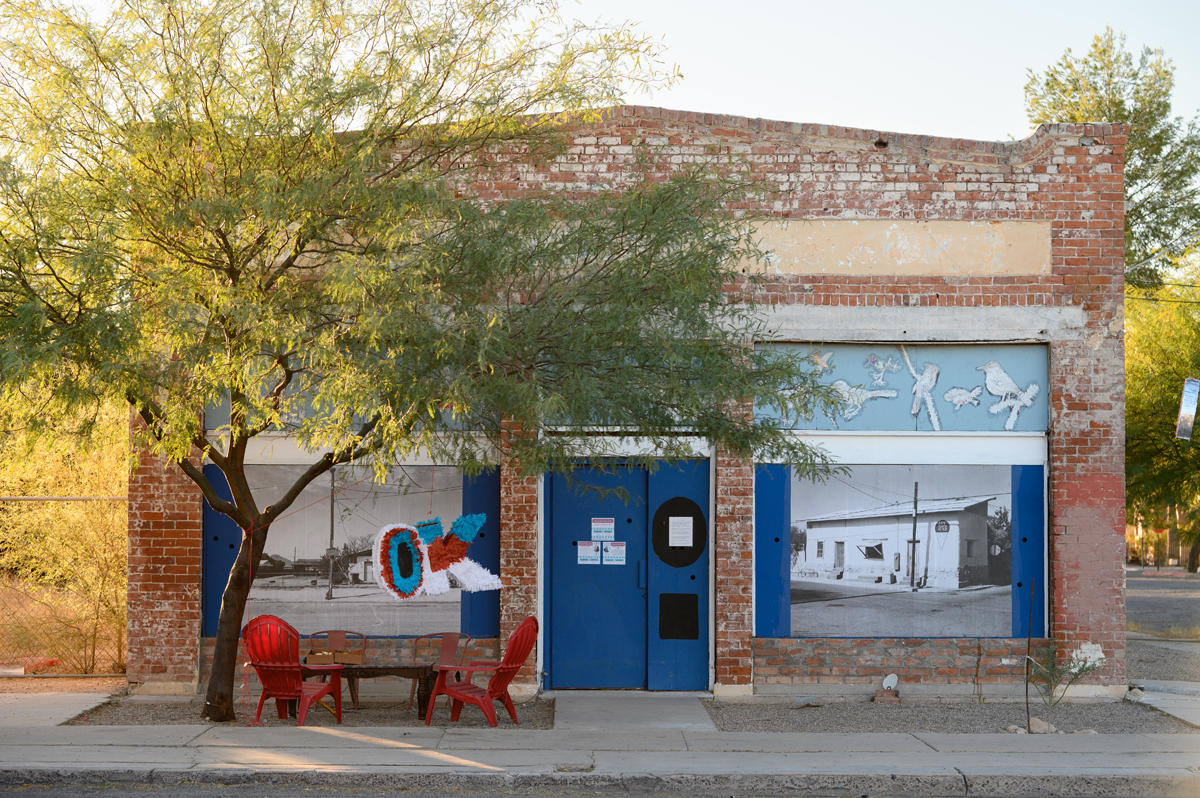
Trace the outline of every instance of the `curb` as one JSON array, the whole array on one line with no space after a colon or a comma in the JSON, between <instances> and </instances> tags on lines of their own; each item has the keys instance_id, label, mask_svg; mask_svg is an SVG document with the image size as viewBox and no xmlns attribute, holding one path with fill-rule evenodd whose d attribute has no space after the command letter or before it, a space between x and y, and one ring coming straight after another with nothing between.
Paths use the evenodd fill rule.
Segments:
<instances>
[{"instance_id":1,"label":"curb","mask_svg":"<svg viewBox=\"0 0 1200 798\"><path fill-rule=\"evenodd\" d=\"M607 775L581 773L491 774L352 772L275 773L254 771L10 769L0 771L0 786L64 784L99 786L107 784L149 784L171 786L190 784L245 785L296 785L350 788L384 788L447 793L451 791L559 792L584 790L599 794L648 794L710 796L753 795L776 796L845 796L876 795L935 798L967 797L1004 798L1092 798L1102 796L1129 798L1192 798L1200 793L1200 773L1178 776L1155 774L1045 774L975 775L967 773L947 774L883 774L657 775L636 773Z\"/></svg>"}]
</instances>

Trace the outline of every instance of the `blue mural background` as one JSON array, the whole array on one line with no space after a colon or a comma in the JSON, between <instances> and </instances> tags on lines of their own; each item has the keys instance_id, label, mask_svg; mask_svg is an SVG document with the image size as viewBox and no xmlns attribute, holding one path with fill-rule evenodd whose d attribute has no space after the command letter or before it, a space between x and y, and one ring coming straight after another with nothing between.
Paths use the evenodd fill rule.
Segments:
<instances>
[{"instance_id":1,"label":"blue mural background","mask_svg":"<svg viewBox=\"0 0 1200 798\"><path fill-rule=\"evenodd\" d=\"M843 400L837 413L817 413L810 419L783 419L785 425L795 429L881 431L995 431L1034 432L1048 430L1048 347L1038 344L902 345L896 344L764 344L763 346L808 358L821 374L821 382L833 386ZM769 417L781 417L776 407L757 407L756 412Z\"/></svg>"}]
</instances>

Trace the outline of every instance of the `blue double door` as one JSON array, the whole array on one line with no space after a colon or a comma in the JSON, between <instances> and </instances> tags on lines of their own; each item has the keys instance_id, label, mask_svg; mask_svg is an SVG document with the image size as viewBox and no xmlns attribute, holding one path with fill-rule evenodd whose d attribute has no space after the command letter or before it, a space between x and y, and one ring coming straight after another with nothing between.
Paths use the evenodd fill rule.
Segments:
<instances>
[{"instance_id":1,"label":"blue double door","mask_svg":"<svg viewBox=\"0 0 1200 798\"><path fill-rule=\"evenodd\" d=\"M708 582L711 535L709 508L709 461L693 460L662 464L652 474L642 468L618 464L579 468L570 478L554 474L547 478L547 627L546 686L551 689L639 688L653 690L706 690L709 685L709 617Z\"/></svg>"}]
</instances>

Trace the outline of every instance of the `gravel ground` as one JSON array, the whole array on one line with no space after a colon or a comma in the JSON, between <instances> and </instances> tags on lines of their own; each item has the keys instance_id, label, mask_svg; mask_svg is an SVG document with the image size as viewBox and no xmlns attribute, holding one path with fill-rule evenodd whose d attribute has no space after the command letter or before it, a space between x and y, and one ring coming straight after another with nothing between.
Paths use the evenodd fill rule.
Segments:
<instances>
[{"instance_id":1,"label":"gravel ground","mask_svg":"<svg viewBox=\"0 0 1200 798\"><path fill-rule=\"evenodd\" d=\"M1195 651L1197 644L1190 645L1142 640L1127 641L1126 664L1128 679L1135 682L1141 679L1200 682L1200 656Z\"/></svg>"},{"instance_id":2,"label":"gravel ground","mask_svg":"<svg viewBox=\"0 0 1200 798\"><path fill-rule=\"evenodd\" d=\"M835 733L873 732L886 733L943 733L970 734L1003 732L1009 725L1026 726L1025 704L989 704L967 703L915 704L838 703L817 706L789 704L746 704L705 701L709 714L720 731ZM1099 733L1200 733L1200 729L1149 707L1128 702L1060 704L1050 712L1049 722L1066 733L1091 729ZM1047 719L1045 705L1033 697L1031 707L1033 717Z\"/></svg>"},{"instance_id":3,"label":"gravel ground","mask_svg":"<svg viewBox=\"0 0 1200 798\"><path fill-rule=\"evenodd\" d=\"M1024 704L974 703L914 704L836 703L819 706L788 704L706 702L706 708L721 731L791 731L824 733L893 732L991 733L1025 723ZM70 721L67 725L202 725L199 702L134 700L124 696L126 684L123 678L0 678L0 693L57 692L113 692L111 703ZM1200 729L1151 708L1127 702L1058 705L1050 713L1050 722L1066 732L1093 729L1100 733L1200 733ZM1200 682L1200 658L1187 646L1169 646L1155 641L1129 640L1127 650L1129 680L1152 679ZM424 721L402 704L366 704L356 711L345 701L342 726L419 726ZM513 725L502 710L498 716L500 729L553 729L554 700L536 700L518 706L519 727ZM433 724L439 727L483 727L487 723L477 708L465 706L459 724L450 724L447 708L437 708ZM332 714L317 706L309 712L308 725L334 726ZM270 701L263 712L263 725L294 725L295 719L280 722ZM255 704L246 705L239 696L237 725L246 725L253 714ZM1035 699L1033 715L1046 719L1045 706Z\"/></svg>"},{"instance_id":4,"label":"gravel ground","mask_svg":"<svg viewBox=\"0 0 1200 798\"><path fill-rule=\"evenodd\" d=\"M197 701L153 701L117 696L109 703L73 719L64 725L215 725L201 718L201 704ZM356 711L346 697L344 701L342 726L376 727L380 726L403 727L422 726L425 721L417 715L416 709L407 709L407 703L362 704ZM519 726L514 725L504 710L497 705L498 729L547 730L553 728L554 700L535 699L527 703L517 705ZM435 710L432 725L441 728L487 727L487 721L477 707L465 706L457 723L449 721L449 708L439 705ZM260 720L264 726L295 726L296 719L279 720L273 700L267 700ZM314 705L306 718L306 726L336 726L332 712ZM247 726L253 718L257 702L243 703L240 696L235 708L238 718L234 725Z\"/></svg>"}]
</instances>

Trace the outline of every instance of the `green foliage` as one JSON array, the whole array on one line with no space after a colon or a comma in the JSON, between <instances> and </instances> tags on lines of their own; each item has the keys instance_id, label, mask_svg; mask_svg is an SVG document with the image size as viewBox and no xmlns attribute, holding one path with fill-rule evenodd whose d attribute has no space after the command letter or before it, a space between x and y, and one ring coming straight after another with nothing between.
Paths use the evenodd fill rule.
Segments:
<instances>
[{"instance_id":1,"label":"green foliage","mask_svg":"<svg viewBox=\"0 0 1200 798\"><path fill-rule=\"evenodd\" d=\"M122 672L125 660L127 536L126 504L122 501L40 502L0 502L0 614L3 618L0 636L0 660L59 659L69 672ZM59 419L54 426L55 436L17 432L0 437L0 495L24 497L67 496L123 497L128 477L127 448L122 442L129 422L127 408L108 404L96 417ZM96 441L89 443L74 434L85 422L96 427ZM100 440L117 441L118 445L96 443Z\"/></svg>"},{"instance_id":2,"label":"green foliage","mask_svg":"<svg viewBox=\"0 0 1200 798\"><path fill-rule=\"evenodd\" d=\"M1200 546L1200 520L1196 516L1200 491L1200 452L1191 441L1174 437L1184 379L1200 375L1200 289L1193 286L1200 281L1200 271L1193 257L1177 261L1172 283L1157 288L1131 289L1127 292L1126 315L1126 470L1127 513L1131 520L1143 516L1158 528L1165 508L1174 507L1180 539L1193 547L1188 566L1193 572L1196 567L1196 551Z\"/></svg>"},{"instance_id":3,"label":"green foliage","mask_svg":"<svg viewBox=\"0 0 1200 798\"><path fill-rule=\"evenodd\" d=\"M1077 57L1069 48L1060 61L1039 74L1029 69L1025 93L1028 117L1033 124L1052 122L1109 122L1130 124L1130 132L1125 152L1125 186L1127 205L1125 224L1126 263L1130 266L1141 263L1161 249L1177 252L1200 231L1200 191L1195 180L1200 173L1200 130L1195 122L1172 116L1170 97L1174 83L1174 66L1161 49L1144 48L1136 59L1125 47L1125 37L1108 28L1095 38L1086 56ZM1151 264L1130 276L1130 280L1152 280L1158 267Z\"/></svg>"}]
</instances>

